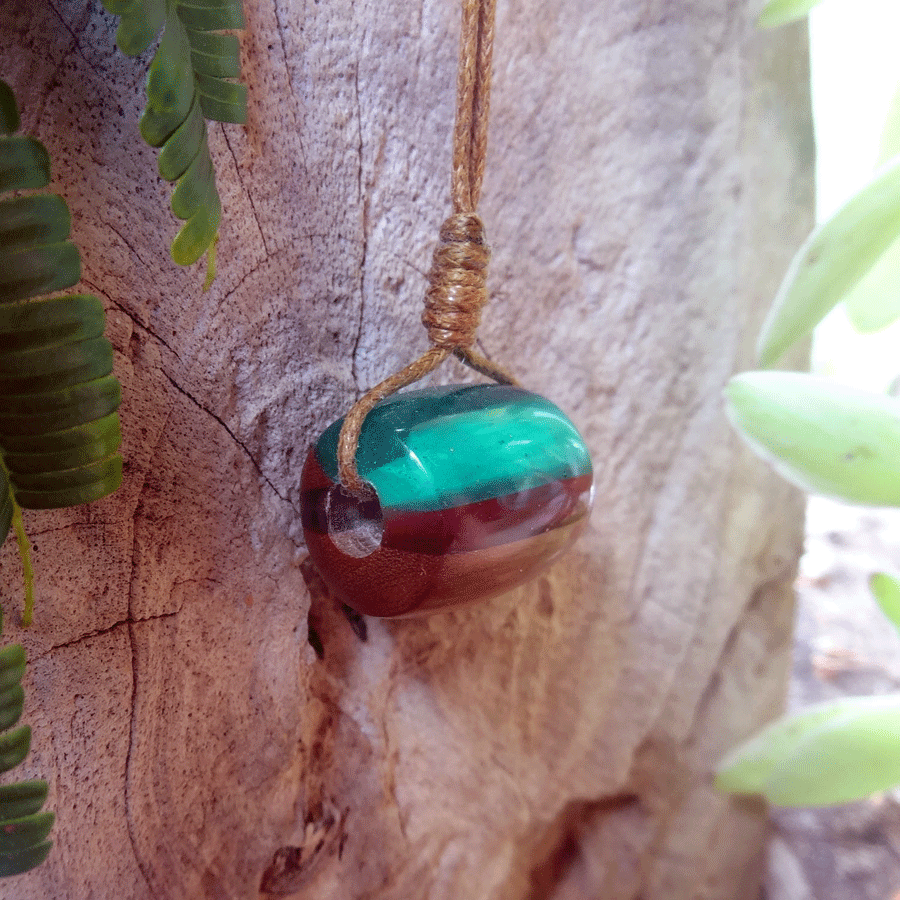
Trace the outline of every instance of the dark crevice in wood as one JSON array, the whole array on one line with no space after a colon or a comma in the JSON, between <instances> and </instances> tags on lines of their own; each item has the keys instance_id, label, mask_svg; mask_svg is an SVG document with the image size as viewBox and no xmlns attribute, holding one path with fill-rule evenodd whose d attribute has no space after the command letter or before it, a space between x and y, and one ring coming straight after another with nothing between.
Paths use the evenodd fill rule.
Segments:
<instances>
[{"instance_id":1,"label":"dark crevice in wood","mask_svg":"<svg viewBox=\"0 0 900 900\"><path fill-rule=\"evenodd\" d=\"M633 808L641 802L639 796L629 792L594 800L575 800L568 803L548 828L543 844L544 850L542 861L532 868L530 875L530 890L523 900L548 900L555 895L558 886L579 863L582 854L580 837L586 823L595 823L598 818Z\"/></svg>"},{"instance_id":2,"label":"dark crevice in wood","mask_svg":"<svg viewBox=\"0 0 900 900\"><path fill-rule=\"evenodd\" d=\"M324 659L324 647L321 638L312 623L308 623L308 632L307 639L309 644L313 649L317 656L320 660Z\"/></svg>"},{"instance_id":3,"label":"dark crevice in wood","mask_svg":"<svg viewBox=\"0 0 900 900\"><path fill-rule=\"evenodd\" d=\"M341 604L341 608L344 615L351 627L354 633L360 641L366 642L368 638L368 628L365 617L355 610L346 604Z\"/></svg>"},{"instance_id":4,"label":"dark crevice in wood","mask_svg":"<svg viewBox=\"0 0 900 900\"><path fill-rule=\"evenodd\" d=\"M307 820L301 845L282 846L275 851L271 862L263 874L260 883L260 893L265 896L276 897L293 894L307 885L320 872L327 861L339 856L346 837L345 816L329 805L326 809L319 808L314 817Z\"/></svg>"}]
</instances>

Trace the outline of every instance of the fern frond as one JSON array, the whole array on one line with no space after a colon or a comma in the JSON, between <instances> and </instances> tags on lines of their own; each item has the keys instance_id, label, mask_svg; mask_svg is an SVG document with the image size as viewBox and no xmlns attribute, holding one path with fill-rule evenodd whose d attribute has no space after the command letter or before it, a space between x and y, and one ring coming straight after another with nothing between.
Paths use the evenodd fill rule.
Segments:
<instances>
[{"instance_id":1,"label":"fern frond","mask_svg":"<svg viewBox=\"0 0 900 900\"><path fill-rule=\"evenodd\" d=\"M55 819L53 812L40 812L49 790L46 781L26 781L0 786L0 877L17 875L34 868L45 860L52 845L47 839ZM30 749L31 729L28 725L15 728L22 714L24 695L20 682L25 670L26 661L24 649L18 643L0 649L0 733L0 772L8 771L21 763ZM5 473L0 472L0 482L6 481ZM2 633L2 613L0 613L0 633Z\"/></svg>"},{"instance_id":2,"label":"fern frond","mask_svg":"<svg viewBox=\"0 0 900 900\"><path fill-rule=\"evenodd\" d=\"M93 296L37 297L74 286L82 276L79 250L69 241L70 217L65 202L58 195L36 194L0 200L0 454L11 481L14 501L24 508L58 508L87 502L109 494L121 484L122 459L116 452L121 441L117 410L121 398L119 384L113 373L113 347L103 334L105 319L102 303ZM6 125L0 137L0 192L46 187L49 182L49 160L45 148L35 139L11 133L18 127L18 116L10 88L0 81L0 121Z\"/></svg>"},{"instance_id":3,"label":"fern frond","mask_svg":"<svg viewBox=\"0 0 900 900\"><path fill-rule=\"evenodd\" d=\"M126 53L143 53L163 25L165 30L147 76L147 106L140 122L141 134L149 145L161 148L158 161L159 173L166 181L177 182L171 201L173 214L186 221L172 243L171 254L176 263L187 265L197 261L210 247L218 232L222 211L207 140L206 120L243 124L246 120L247 87L230 80L240 76L240 49L237 37L220 31L245 27L241 0L102 0L107 11L123 16L117 34L117 45Z\"/></svg>"},{"instance_id":4,"label":"fern frond","mask_svg":"<svg viewBox=\"0 0 900 900\"><path fill-rule=\"evenodd\" d=\"M166 0L103 0L103 4L107 11L121 17L116 36L116 43L120 50L127 55L138 55L146 51L158 34L166 16Z\"/></svg>"},{"instance_id":5,"label":"fern frond","mask_svg":"<svg viewBox=\"0 0 900 900\"><path fill-rule=\"evenodd\" d=\"M70 242L70 214L62 197L44 193L20 194L49 185L49 156L37 140L16 134L21 121L10 86L0 80L0 543L15 529L23 559L26 585L26 603L22 624L30 623L33 576L20 508L56 508L88 502L111 493L122 481L122 461L117 451L122 440L117 411L121 388L112 373L113 348L104 336L105 314L99 299L88 295L40 296L74 286L82 275L79 250ZM45 781L28 781L0 786L0 877L22 874L43 862L52 846L47 839L55 818L52 812L40 812L49 790ZM20 682L25 670L25 653L20 644L0 649L0 774L20 765L30 749L31 731L27 725L17 727L25 698Z\"/></svg>"},{"instance_id":6,"label":"fern frond","mask_svg":"<svg viewBox=\"0 0 900 900\"><path fill-rule=\"evenodd\" d=\"M37 296L72 287L81 277L81 261L77 248L69 241L70 217L66 203L57 194L29 194L4 198L3 193L44 188L49 182L49 156L36 139L16 134L20 119L10 87L0 80L0 476L0 541L15 527L25 576L24 626L31 623L33 600L33 578L30 561L30 546L22 523L21 508L39 509L65 507L98 499L114 491L122 480L122 461L117 451L122 440L117 411L120 400L120 386L113 373L113 348L104 335L105 315L101 302L94 296Z\"/></svg>"}]
</instances>

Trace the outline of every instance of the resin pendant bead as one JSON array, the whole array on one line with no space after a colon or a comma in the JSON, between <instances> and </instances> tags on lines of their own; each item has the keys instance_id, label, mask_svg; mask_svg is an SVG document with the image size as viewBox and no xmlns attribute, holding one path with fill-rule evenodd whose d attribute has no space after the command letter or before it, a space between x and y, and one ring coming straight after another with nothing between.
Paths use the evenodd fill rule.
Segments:
<instances>
[{"instance_id":1,"label":"resin pendant bead","mask_svg":"<svg viewBox=\"0 0 900 900\"><path fill-rule=\"evenodd\" d=\"M434 387L395 395L376 406L364 421L356 459L359 476L372 486L378 497L368 502L353 497L338 484L337 443L343 419L332 424L310 450L303 470L301 486L303 527L311 558L334 595L361 613L381 617L405 616L491 597L528 581L572 545L587 523L592 500L592 465L586 445L571 421L548 399L516 387L496 385Z\"/></svg>"}]
</instances>

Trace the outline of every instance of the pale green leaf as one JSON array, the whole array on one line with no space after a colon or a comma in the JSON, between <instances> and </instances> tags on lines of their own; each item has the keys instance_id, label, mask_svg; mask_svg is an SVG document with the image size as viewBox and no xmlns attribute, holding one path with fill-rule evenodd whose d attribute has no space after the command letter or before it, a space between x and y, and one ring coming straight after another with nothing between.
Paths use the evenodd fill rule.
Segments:
<instances>
[{"instance_id":1,"label":"pale green leaf","mask_svg":"<svg viewBox=\"0 0 900 900\"><path fill-rule=\"evenodd\" d=\"M794 755L807 736L852 709L853 698L844 698L838 701L815 704L794 714L783 716L771 723L753 737L727 754L719 764L715 774L715 785L717 789L730 793L749 794L764 794L773 773L784 761Z\"/></svg>"},{"instance_id":2,"label":"pale green leaf","mask_svg":"<svg viewBox=\"0 0 900 900\"><path fill-rule=\"evenodd\" d=\"M895 241L872 268L844 298L845 308L849 319L858 332L871 333L885 328L900 317L900 241ZM900 88L898 88L891 101L882 133L878 161L878 165L882 165L900 153Z\"/></svg>"},{"instance_id":3,"label":"pale green leaf","mask_svg":"<svg viewBox=\"0 0 900 900\"><path fill-rule=\"evenodd\" d=\"M780 764L773 772L766 786L765 795L770 802L784 806L825 806L862 799L873 793L891 789L900 784L900 697L893 695L873 698L853 698L853 708L808 735L797 748L795 753Z\"/></svg>"},{"instance_id":4,"label":"pale green leaf","mask_svg":"<svg viewBox=\"0 0 900 900\"><path fill-rule=\"evenodd\" d=\"M900 157L882 168L871 182L853 197L829 220L816 228L792 260L759 337L758 354L762 365L771 365L797 340L804 336L856 285L900 235Z\"/></svg>"},{"instance_id":5,"label":"pale green leaf","mask_svg":"<svg viewBox=\"0 0 900 900\"><path fill-rule=\"evenodd\" d=\"M757 22L758 27L774 27L800 19L807 15L810 10L822 0L769 0L758 17Z\"/></svg>"},{"instance_id":6,"label":"pale green leaf","mask_svg":"<svg viewBox=\"0 0 900 900\"><path fill-rule=\"evenodd\" d=\"M900 241L895 241L868 272L863 277L844 297L844 304L848 318L856 330L862 333L872 333L887 327L900 317Z\"/></svg>"},{"instance_id":7,"label":"pale green leaf","mask_svg":"<svg viewBox=\"0 0 900 900\"><path fill-rule=\"evenodd\" d=\"M884 573L874 573L869 580L869 585L873 595L886 616L896 628L900 631L900 581Z\"/></svg>"},{"instance_id":8,"label":"pale green leaf","mask_svg":"<svg viewBox=\"0 0 900 900\"><path fill-rule=\"evenodd\" d=\"M853 801L900 784L900 694L882 696L849 698L822 703L776 721L723 760L716 775L716 787L729 793L761 794L772 803L784 806L823 806Z\"/></svg>"},{"instance_id":9,"label":"pale green leaf","mask_svg":"<svg viewBox=\"0 0 900 900\"><path fill-rule=\"evenodd\" d=\"M823 378L792 372L748 372L734 377L726 387L727 413L732 423L755 452L771 463L782 476L807 491L865 505L900 506L900 400L842 385Z\"/></svg>"},{"instance_id":10,"label":"pale green leaf","mask_svg":"<svg viewBox=\"0 0 900 900\"><path fill-rule=\"evenodd\" d=\"M900 86L898 86L892 98L883 128L881 137L878 162L880 166L900 153Z\"/></svg>"}]
</instances>

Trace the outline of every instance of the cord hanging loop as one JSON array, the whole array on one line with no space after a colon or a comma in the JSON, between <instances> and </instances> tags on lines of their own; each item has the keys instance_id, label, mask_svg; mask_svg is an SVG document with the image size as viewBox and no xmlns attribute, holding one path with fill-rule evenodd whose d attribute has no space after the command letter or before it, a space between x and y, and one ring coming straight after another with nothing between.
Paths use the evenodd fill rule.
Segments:
<instances>
[{"instance_id":1,"label":"cord hanging loop","mask_svg":"<svg viewBox=\"0 0 900 900\"><path fill-rule=\"evenodd\" d=\"M341 430L338 445L339 478L345 490L361 499L371 499L372 489L359 477L355 459L364 418L379 401L426 376L452 354L469 367L503 384L516 384L514 379L472 348L487 298L486 279L490 250L485 238L483 223L476 213L485 167L496 0L462 0L462 20L451 177L451 197L454 213L442 224L439 244L435 249L422 319L432 346L422 356L368 391L348 412Z\"/></svg>"}]
</instances>

